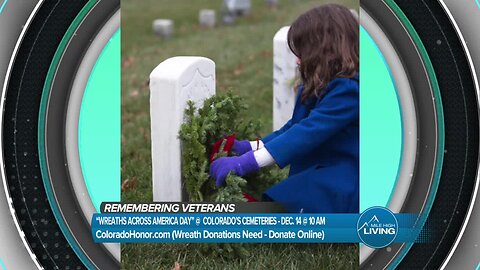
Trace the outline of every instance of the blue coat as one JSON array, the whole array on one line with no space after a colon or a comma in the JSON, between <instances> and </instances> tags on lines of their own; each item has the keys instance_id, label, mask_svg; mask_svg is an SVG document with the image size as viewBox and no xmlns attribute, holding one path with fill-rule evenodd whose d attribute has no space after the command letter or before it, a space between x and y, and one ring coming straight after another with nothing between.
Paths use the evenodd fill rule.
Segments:
<instances>
[{"instance_id":1,"label":"blue coat","mask_svg":"<svg viewBox=\"0 0 480 270\"><path fill-rule=\"evenodd\" d=\"M352 79L340 78L332 80L326 87L326 94L321 98L311 98L302 104L300 96L303 90L302 85L299 89L292 118L280 129L263 138L264 145L276 162L282 168L290 164L289 177L267 190L263 195L265 200L270 200L281 203L289 212L322 213L357 213L359 209L359 83L358 76Z\"/></svg>"}]
</instances>

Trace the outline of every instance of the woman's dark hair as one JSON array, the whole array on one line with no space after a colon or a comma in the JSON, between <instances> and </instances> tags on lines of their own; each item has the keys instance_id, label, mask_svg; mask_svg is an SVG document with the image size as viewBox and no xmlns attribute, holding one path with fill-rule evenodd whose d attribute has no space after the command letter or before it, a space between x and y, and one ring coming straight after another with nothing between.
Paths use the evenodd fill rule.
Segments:
<instances>
[{"instance_id":1,"label":"woman's dark hair","mask_svg":"<svg viewBox=\"0 0 480 270\"><path fill-rule=\"evenodd\" d=\"M310 10L298 17L291 26L288 33L288 45L293 53L301 60L299 68L301 78L304 88L302 95L302 102L313 96L319 97L323 96L326 87L329 82L336 78L352 78L358 73L359 67L359 23L350 10L345 7L334 4L326 4Z\"/></svg>"}]
</instances>

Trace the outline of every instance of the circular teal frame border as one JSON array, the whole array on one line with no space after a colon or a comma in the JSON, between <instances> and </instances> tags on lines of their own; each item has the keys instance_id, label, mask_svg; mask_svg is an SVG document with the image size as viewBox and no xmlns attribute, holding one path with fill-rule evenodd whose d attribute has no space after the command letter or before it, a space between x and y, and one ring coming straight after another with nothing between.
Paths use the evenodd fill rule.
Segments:
<instances>
[{"instance_id":1,"label":"circular teal frame border","mask_svg":"<svg viewBox=\"0 0 480 270\"><path fill-rule=\"evenodd\" d=\"M5 7L8 1L9 0L4 0L4 1L0 7L0 14L1 14Z\"/></svg>"},{"instance_id":2,"label":"circular teal frame border","mask_svg":"<svg viewBox=\"0 0 480 270\"><path fill-rule=\"evenodd\" d=\"M360 85L361 89L360 94L360 116L361 120L360 131L360 212L364 211L369 208L380 205L386 207L390 204L399 176L403 158L404 128L403 113L396 83L389 66L382 52L369 33L364 27L360 25L360 58L366 56L370 61L360 63ZM389 121L390 123L379 131L377 121ZM384 91L378 91L384 93L377 93L364 87L378 89L378 83ZM389 195L376 196L372 191L379 193L384 192ZM388 151L378 145L389 145ZM389 166L385 166L393 162L396 164ZM376 85L371 87L372 80ZM361 52L370 54L364 56ZM378 162L384 162L380 167ZM364 45L361 41L369 43ZM368 70L373 67L377 69ZM374 73L375 79L371 77ZM375 51L374 56L371 51ZM383 140L379 144L378 140ZM380 181L381 185L376 184Z\"/></svg>"},{"instance_id":3,"label":"circular teal frame border","mask_svg":"<svg viewBox=\"0 0 480 270\"><path fill-rule=\"evenodd\" d=\"M424 211L420 214L418 222L420 228L423 227L428 217L434 201L440 180L442 169L444 154L444 141L445 136L444 129L444 117L440 91L438 83L434 69L427 52L418 34L413 26L406 16L396 3L392 0L383 0L393 12L404 26L406 30L412 39L419 53L428 75L428 76L433 92L437 118L437 132L438 136L437 155L437 160L435 166L432 186L425 205ZM413 243L405 243L406 247L401 250L399 255L393 260L389 269L395 269L403 259L413 245Z\"/></svg>"},{"instance_id":4,"label":"circular teal frame border","mask_svg":"<svg viewBox=\"0 0 480 270\"><path fill-rule=\"evenodd\" d=\"M102 201L121 201L121 195L121 148L121 88L121 31L119 27L103 48L90 74L84 91L78 118L78 151L80 164L86 188L93 205L99 213Z\"/></svg>"},{"instance_id":5,"label":"circular teal frame border","mask_svg":"<svg viewBox=\"0 0 480 270\"><path fill-rule=\"evenodd\" d=\"M75 240L68 227L58 207L55 202L55 196L53 192L50 180L45 148L45 126L47 106L51 88L57 68L60 62L62 56L69 42L74 35L76 30L93 7L97 4L98 0L90 0L81 10L67 30L58 47L49 68L43 88L40 105L38 124L38 145L40 168L47 197L58 225L63 233L69 244L85 266L89 269L94 269L96 268L90 260L86 257L81 248Z\"/></svg>"},{"instance_id":6,"label":"circular teal frame border","mask_svg":"<svg viewBox=\"0 0 480 270\"><path fill-rule=\"evenodd\" d=\"M71 234L59 209L55 203L55 197L50 182L45 152L45 117L48 100L56 69L65 50L75 31L88 13L96 4L99 0L90 0L82 9L68 29L61 42L55 54L49 69L43 89L39 112L38 139L38 144L40 167L44 185L49 202L59 226L70 245L82 262L89 268L95 267L83 253L80 247ZM432 188L429 194L424 211L421 213L419 221L423 227L430 212L440 180L444 151L444 137L443 110L439 88L435 73L431 62L420 38L409 20L393 0L385 0L385 2L393 11L404 26L411 37L419 53L426 68L433 91L435 102L438 125L438 139L437 158L433 180ZM413 243L406 243L406 247L401 252L392 263L391 267L395 268L409 251Z\"/></svg>"}]
</instances>

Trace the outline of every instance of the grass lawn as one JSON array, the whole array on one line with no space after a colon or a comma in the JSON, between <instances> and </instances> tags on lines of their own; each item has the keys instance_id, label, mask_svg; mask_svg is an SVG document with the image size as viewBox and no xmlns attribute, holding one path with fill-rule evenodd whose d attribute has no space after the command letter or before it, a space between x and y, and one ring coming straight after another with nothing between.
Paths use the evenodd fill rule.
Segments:
<instances>
[{"instance_id":1,"label":"grass lawn","mask_svg":"<svg viewBox=\"0 0 480 270\"><path fill-rule=\"evenodd\" d=\"M275 270L280 269L297 270L334 269L338 270L345 269L358 269L358 245L346 244L251 244L249 256L243 258L233 259L227 259L215 256L211 256L200 253L193 244L128 244L122 246L122 269L143 269L147 270L168 269L172 269L175 261L180 264L182 270L188 269L199 270L215 270L219 269L232 270L255 270L260 269Z\"/></svg>"},{"instance_id":2,"label":"grass lawn","mask_svg":"<svg viewBox=\"0 0 480 270\"><path fill-rule=\"evenodd\" d=\"M152 201L150 138L149 102L148 76L155 66L169 57L181 55L191 55L208 57L216 62L217 92L231 91L243 97L249 107L247 118L257 118L265 124L260 134L265 135L272 131L272 39L277 30L283 26L288 25L301 13L326 1L294 0L282 0L278 9L270 10L263 0L251 0L253 7L251 13L247 17L239 18L234 26L220 26L213 29L203 29L198 26L198 11L205 8L216 9L218 22L222 0L122 0L122 184L122 201ZM182 269L317 269L322 268L345 269L358 268L358 249L356 245L271 245L257 244L251 246L251 254L248 258L229 260L202 255L192 245L128 244L122 246L122 269L170 269L176 260L182 265ZM175 31L174 37L168 40L161 40L154 36L152 30L152 20L159 18L174 19ZM337 2L358 10L358 0L338 0Z\"/></svg>"}]
</instances>

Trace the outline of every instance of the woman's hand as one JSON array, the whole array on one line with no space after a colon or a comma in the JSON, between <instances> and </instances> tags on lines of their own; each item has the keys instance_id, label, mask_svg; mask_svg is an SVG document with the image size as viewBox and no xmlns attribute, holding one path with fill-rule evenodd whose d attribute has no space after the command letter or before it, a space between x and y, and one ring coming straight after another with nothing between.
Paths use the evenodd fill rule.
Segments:
<instances>
[{"instance_id":1,"label":"woman's hand","mask_svg":"<svg viewBox=\"0 0 480 270\"><path fill-rule=\"evenodd\" d=\"M234 145L233 143L232 151L238 155L242 155L252 150L252 148L249 140L235 140Z\"/></svg>"},{"instance_id":2,"label":"woman's hand","mask_svg":"<svg viewBox=\"0 0 480 270\"><path fill-rule=\"evenodd\" d=\"M225 180L230 171L239 176L244 176L250 173L259 171L259 167L256 161L254 156L253 151L249 151L241 156L233 157L223 157L216 160L211 164L210 169L210 175L215 179L217 188L225 184Z\"/></svg>"},{"instance_id":3,"label":"woman's hand","mask_svg":"<svg viewBox=\"0 0 480 270\"><path fill-rule=\"evenodd\" d=\"M215 142L212 146L212 148L210 156L210 162L213 162L215 158L216 155L221 151L225 153L229 153L231 151L236 140L235 141L235 136L233 133L232 135L226 136L223 138ZM225 142L223 149L220 149L224 140Z\"/></svg>"}]
</instances>

